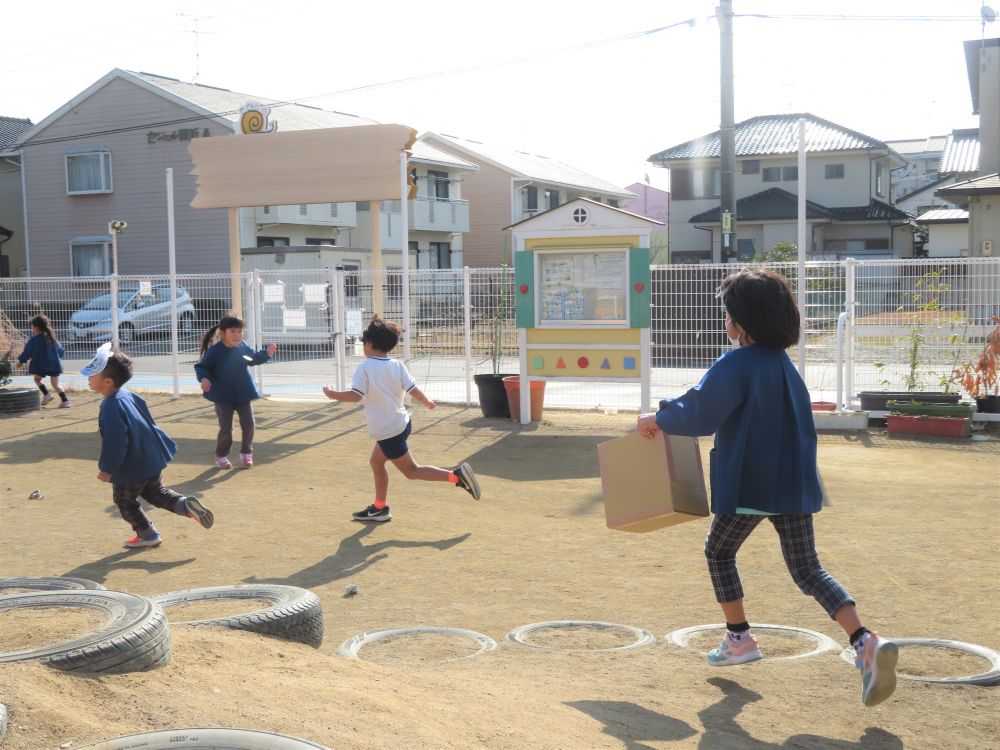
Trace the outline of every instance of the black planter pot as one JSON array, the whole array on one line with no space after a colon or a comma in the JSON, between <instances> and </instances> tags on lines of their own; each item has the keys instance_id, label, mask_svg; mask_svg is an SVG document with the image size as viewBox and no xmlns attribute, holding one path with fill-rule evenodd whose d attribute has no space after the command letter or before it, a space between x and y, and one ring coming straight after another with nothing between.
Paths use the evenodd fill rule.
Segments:
<instances>
[{"instance_id":1,"label":"black planter pot","mask_svg":"<svg viewBox=\"0 0 1000 750\"><path fill-rule=\"evenodd\" d=\"M1000 395L992 395L982 398L976 398L977 410L983 413L1000 413Z\"/></svg>"},{"instance_id":2,"label":"black planter pot","mask_svg":"<svg viewBox=\"0 0 1000 750\"><path fill-rule=\"evenodd\" d=\"M901 402L913 402L945 404L957 404L960 400L960 394L939 392L899 392L877 391L863 391L858 394L861 402L861 409L865 411L888 411L887 402L891 400ZM869 419L869 425L880 426L885 426L886 422L885 417L879 418L873 417Z\"/></svg>"},{"instance_id":3,"label":"black planter pot","mask_svg":"<svg viewBox=\"0 0 1000 750\"><path fill-rule=\"evenodd\" d=\"M480 406L484 417L499 417L510 419L509 402L502 378L517 374L504 373L499 375L487 374L480 374L474 375L474 381L478 389Z\"/></svg>"}]
</instances>

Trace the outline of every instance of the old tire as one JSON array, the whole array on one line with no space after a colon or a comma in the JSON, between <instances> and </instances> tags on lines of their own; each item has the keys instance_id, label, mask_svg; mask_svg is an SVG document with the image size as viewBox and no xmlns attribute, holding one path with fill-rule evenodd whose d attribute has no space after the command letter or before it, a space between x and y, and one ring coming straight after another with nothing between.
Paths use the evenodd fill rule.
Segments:
<instances>
[{"instance_id":1,"label":"old tire","mask_svg":"<svg viewBox=\"0 0 1000 750\"><path fill-rule=\"evenodd\" d=\"M83 746L77 750L181 750L187 749L208 750L330 750L324 746L308 741L288 736L254 730L213 728L192 728L151 732L105 740Z\"/></svg>"},{"instance_id":2,"label":"old tire","mask_svg":"<svg viewBox=\"0 0 1000 750\"><path fill-rule=\"evenodd\" d=\"M172 642L168 622L161 608L145 598L129 593L98 590L41 592L0 596L0 616L4 610L27 607L83 607L100 610L108 615L108 621L99 629L80 638L39 648L0 653L0 663L30 660L38 660L63 671L104 674L121 673L151 670L169 664L172 652Z\"/></svg>"},{"instance_id":3,"label":"old tire","mask_svg":"<svg viewBox=\"0 0 1000 750\"><path fill-rule=\"evenodd\" d=\"M99 583L85 579L70 577L15 577L0 579L0 594L9 589L29 589L43 591L89 590L106 590L106 587Z\"/></svg>"},{"instance_id":4,"label":"old tire","mask_svg":"<svg viewBox=\"0 0 1000 750\"><path fill-rule=\"evenodd\" d=\"M0 388L0 416L18 414L40 409L41 405L41 392L36 388Z\"/></svg>"},{"instance_id":5,"label":"old tire","mask_svg":"<svg viewBox=\"0 0 1000 750\"><path fill-rule=\"evenodd\" d=\"M8 714L6 706L0 702L0 743L2 743L6 733L8 722Z\"/></svg>"},{"instance_id":6,"label":"old tire","mask_svg":"<svg viewBox=\"0 0 1000 750\"><path fill-rule=\"evenodd\" d=\"M306 644L318 648L323 642L323 619L322 606L318 597L310 591L299 587L267 584L247 584L211 587L183 590L155 595L149 598L165 609L193 602L217 599L263 599L271 602L271 606L248 614L194 621L175 622L174 625L217 626L248 631Z\"/></svg>"}]
</instances>

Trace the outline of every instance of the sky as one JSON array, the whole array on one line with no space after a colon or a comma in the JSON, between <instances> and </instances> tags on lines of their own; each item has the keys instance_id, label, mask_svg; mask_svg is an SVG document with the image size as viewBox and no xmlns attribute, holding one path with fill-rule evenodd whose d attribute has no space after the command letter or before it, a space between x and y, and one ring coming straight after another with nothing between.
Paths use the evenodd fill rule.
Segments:
<instances>
[{"instance_id":1,"label":"sky","mask_svg":"<svg viewBox=\"0 0 1000 750\"><path fill-rule=\"evenodd\" d=\"M19 30L0 45L0 115L40 121L114 68L152 73L268 98L301 103L548 156L621 186L643 181L667 189L666 171L644 161L653 153L719 129L719 33L714 0L531 0L426 0L422 2L338 0L180 0L63 2L7 3L4 9L5 27ZM735 116L737 121L760 115L808 112L881 140L925 137L979 124L973 117L962 41L1000 36L1000 21L981 23L982 0L733 0Z\"/></svg>"}]
</instances>

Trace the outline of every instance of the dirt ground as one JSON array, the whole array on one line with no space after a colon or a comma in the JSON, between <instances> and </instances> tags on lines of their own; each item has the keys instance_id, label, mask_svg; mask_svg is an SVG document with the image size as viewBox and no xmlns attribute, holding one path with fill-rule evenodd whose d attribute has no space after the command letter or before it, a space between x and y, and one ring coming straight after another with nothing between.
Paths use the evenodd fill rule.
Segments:
<instances>
[{"instance_id":1,"label":"dirt ground","mask_svg":"<svg viewBox=\"0 0 1000 750\"><path fill-rule=\"evenodd\" d=\"M131 532L112 506L110 488L97 481L96 395L77 393L69 410L52 409L0 420L0 576L76 576L139 595L254 581L305 586L321 597L326 636L321 649L217 628L173 627L173 660L154 672L96 677L70 675L30 662L0 664L0 698L11 714L4 750L41 750L156 729L217 726L252 728L294 735L334 748L601 748L808 749L999 748L1000 687L944 686L903 679L890 701L868 710L859 701L859 676L835 651L794 661L774 658L810 650L806 640L759 631L764 661L736 667L710 668L701 655L720 632L699 636L691 649L670 645L663 635L681 627L720 622L701 552L707 519L640 535L610 531L604 523L595 444L630 430L635 416L547 412L545 423L530 428L481 417L477 408L416 409L411 447L417 462L449 466L468 459L479 473L484 497L478 504L450 485L390 480L393 522L376 526L351 523L349 514L371 501L370 442L358 405L257 401L256 467L222 472L213 466L215 417L207 401L149 396L152 412L180 448L164 479L177 490L198 495L216 514L214 529L152 510L165 542L155 550L125 551L120 544ZM855 595L866 624L889 636L947 638L1000 649L997 597L1000 440L950 441L894 439L877 430L858 435L821 435L820 461L831 503L817 518L818 546L823 563ZM740 558L751 621L802 627L845 639L816 603L799 593L784 570L776 537L766 522L747 543ZM467 628L495 638L499 648L469 659L475 644L449 637L415 636L372 643L353 661L334 654L341 642L362 631L416 625ZM592 650L626 643L627 633L586 629L539 631L532 640L561 650L533 649L505 640L515 626L551 620L598 620L637 626L657 636L655 644L627 651ZM41 647L89 623L42 610L0 617L0 649L27 640ZM988 664L958 652L911 647L901 651L901 672L945 677L982 671ZM347 583L357 584L357 596L344 597Z\"/></svg>"}]
</instances>

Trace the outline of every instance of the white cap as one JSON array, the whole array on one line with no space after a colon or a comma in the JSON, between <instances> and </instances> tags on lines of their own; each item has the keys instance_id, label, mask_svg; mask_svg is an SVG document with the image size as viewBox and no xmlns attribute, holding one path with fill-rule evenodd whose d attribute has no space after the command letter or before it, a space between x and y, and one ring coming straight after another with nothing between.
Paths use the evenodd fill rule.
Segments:
<instances>
[{"instance_id":1,"label":"white cap","mask_svg":"<svg viewBox=\"0 0 1000 750\"><path fill-rule=\"evenodd\" d=\"M103 372L112 351L112 346L111 342L106 342L98 348L93 359L81 369L81 374L88 377Z\"/></svg>"}]
</instances>

